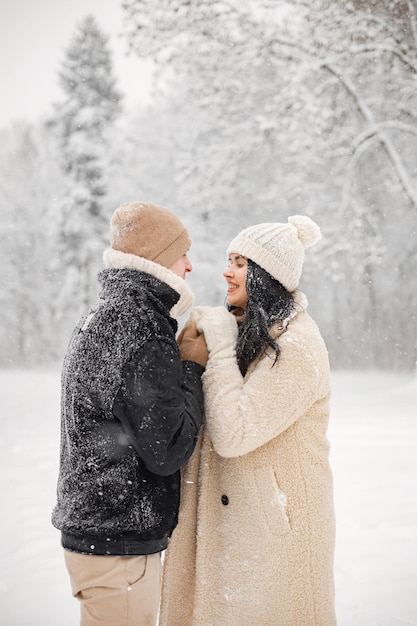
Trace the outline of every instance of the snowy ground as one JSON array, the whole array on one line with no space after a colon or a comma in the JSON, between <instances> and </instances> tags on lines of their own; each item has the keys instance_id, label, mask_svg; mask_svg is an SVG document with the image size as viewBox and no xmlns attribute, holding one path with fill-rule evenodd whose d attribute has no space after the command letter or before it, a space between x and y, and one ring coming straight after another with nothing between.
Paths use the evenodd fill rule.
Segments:
<instances>
[{"instance_id":1,"label":"snowy ground","mask_svg":"<svg viewBox=\"0 0 417 626\"><path fill-rule=\"evenodd\" d=\"M408 376L371 373L338 373L333 375L332 421L329 436L331 441L338 529L336 560L337 609L339 626L417 626L417 381ZM1 495L0 542L1 557L0 574L0 624L6 626L75 626L78 622L78 604L71 596L59 542L59 533L50 525L50 512L54 503L59 441L59 375L55 373L0 372L0 389L2 421L0 431Z\"/></svg>"}]
</instances>

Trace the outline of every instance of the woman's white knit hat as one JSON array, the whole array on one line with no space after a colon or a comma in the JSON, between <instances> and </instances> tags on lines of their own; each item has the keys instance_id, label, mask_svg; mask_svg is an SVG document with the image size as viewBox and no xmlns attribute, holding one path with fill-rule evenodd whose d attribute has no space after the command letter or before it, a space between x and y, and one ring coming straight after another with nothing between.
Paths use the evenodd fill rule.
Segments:
<instances>
[{"instance_id":1,"label":"woman's white knit hat","mask_svg":"<svg viewBox=\"0 0 417 626\"><path fill-rule=\"evenodd\" d=\"M301 275L304 259L304 250L318 242L322 238L319 226L307 216L296 215L288 218L288 223L261 223L242 230L232 241L228 247L227 254L238 253L252 260L265 270L281 283L288 291L292 292L297 288Z\"/></svg>"}]
</instances>

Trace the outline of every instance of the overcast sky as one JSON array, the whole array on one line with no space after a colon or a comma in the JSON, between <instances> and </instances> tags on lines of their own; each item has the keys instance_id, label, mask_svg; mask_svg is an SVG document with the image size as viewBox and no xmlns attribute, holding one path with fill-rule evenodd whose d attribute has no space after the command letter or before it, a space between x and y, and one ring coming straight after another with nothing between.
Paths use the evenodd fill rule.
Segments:
<instances>
[{"instance_id":1,"label":"overcast sky","mask_svg":"<svg viewBox=\"0 0 417 626\"><path fill-rule=\"evenodd\" d=\"M143 92L147 93L150 73L147 66L137 59L126 55L127 44L125 38L120 36L122 29L122 11L120 7L121 0L0 0L0 82L1 86L0 107L0 127L8 126L14 119L23 119L33 121L49 111L52 103L62 99L63 95L58 82L58 71L66 49L75 31L77 23L88 14L94 15L102 32L109 37L109 44L113 54L113 64L118 87L126 96L126 105L130 107L141 99Z\"/></svg>"}]
</instances>

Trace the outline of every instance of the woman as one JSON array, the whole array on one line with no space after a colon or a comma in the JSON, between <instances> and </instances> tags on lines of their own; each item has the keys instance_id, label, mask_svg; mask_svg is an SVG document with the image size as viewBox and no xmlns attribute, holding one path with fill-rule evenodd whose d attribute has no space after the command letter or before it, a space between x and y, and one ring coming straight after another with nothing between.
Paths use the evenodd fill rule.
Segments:
<instances>
[{"instance_id":1,"label":"woman","mask_svg":"<svg viewBox=\"0 0 417 626\"><path fill-rule=\"evenodd\" d=\"M180 518L166 554L160 624L167 626L329 626L335 625L333 578L334 522L331 473L328 462L327 430L330 392L328 355L317 326L306 311L306 297L297 289L304 259L304 250L321 238L319 227L307 217L292 216L287 223L259 224L245 229L235 237L228 248L229 266L225 272L228 307L242 315L236 317L222 307L196 309L193 318L208 343L209 358L203 381L206 421L196 450L184 470Z\"/></svg>"}]
</instances>

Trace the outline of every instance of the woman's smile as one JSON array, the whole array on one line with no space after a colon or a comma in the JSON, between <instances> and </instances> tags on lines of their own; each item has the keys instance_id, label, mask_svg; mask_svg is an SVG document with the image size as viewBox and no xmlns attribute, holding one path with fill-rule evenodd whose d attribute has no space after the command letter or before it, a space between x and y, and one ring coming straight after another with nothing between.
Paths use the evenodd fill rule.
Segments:
<instances>
[{"instance_id":1,"label":"woman's smile","mask_svg":"<svg viewBox=\"0 0 417 626\"><path fill-rule=\"evenodd\" d=\"M227 283L227 301L230 306L235 306L244 309L246 308L248 298L247 295L246 285L247 269L247 259L241 255L235 253L231 253L229 259L229 266L223 273Z\"/></svg>"}]
</instances>

